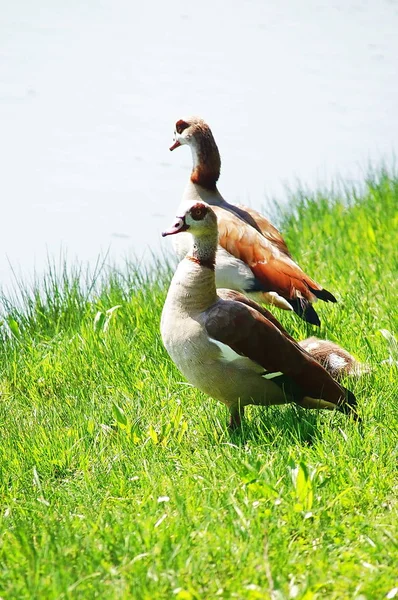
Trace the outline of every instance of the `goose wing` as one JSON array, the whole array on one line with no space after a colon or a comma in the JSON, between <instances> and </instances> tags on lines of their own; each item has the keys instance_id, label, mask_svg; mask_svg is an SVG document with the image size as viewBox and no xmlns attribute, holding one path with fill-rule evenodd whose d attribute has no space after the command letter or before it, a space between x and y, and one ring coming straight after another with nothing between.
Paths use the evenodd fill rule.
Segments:
<instances>
[{"instance_id":1,"label":"goose wing","mask_svg":"<svg viewBox=\"0 0 398 600\"><path fill-rule=\"evenodd\" d=\"M248 213L257 224L263 236L267 239L278 248L280 252L291 258L291 255L289 250L284 239L278 229L267 219L261 214L257 211L249 207L242 205L238 205L240 209Z\"/></svg>"},{"instance_id":2,"label":"goose wing","mask_svg":"<svg viewBox=\"0 0 398 600\"><path fill-rule=\"evenodd\" d=\"M315 300L315 296L322 297L322 293L327 291L308 276L304 272L291 258L282 252L260 233L234 214L220 207L212 207L218 218L219 244L232 255L247 264L254 275L262 285L263 291L271 291L276 292L287 299L305 298L311 302ZM331 293L330 298L335 300Z\"/></svg>"},{"instance_id":3,"label":"goose wing","mask_svg":"<svg viewBox=\"0 0 398 600\"><path fill-rule=\"evenodd\" d=\"M289 377L302 389L304 394L312 398L325 400L337 406L343 405L349 400L352 405L355 399L351 393L347 391L335 381L321 365L271 321L257 310L248 305L238 301L230 301L221 299L206 311L204 315L204 325L209 337L228 346L238 354L252 360L269 372L280 372Z\"/></svg>"}]
</instances>

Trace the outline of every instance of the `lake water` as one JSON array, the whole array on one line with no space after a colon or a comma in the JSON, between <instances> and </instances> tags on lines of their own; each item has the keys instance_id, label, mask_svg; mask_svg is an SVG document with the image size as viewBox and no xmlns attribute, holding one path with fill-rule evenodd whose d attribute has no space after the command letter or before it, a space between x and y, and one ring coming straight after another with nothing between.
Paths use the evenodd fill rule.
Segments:
<instances>
[{"instance_id":1,"label":"lake water","mask_svg":"<svg viewBox=\"0 0 398 600\"><path fill-rule=\"evenodd\" d=\"M285 183L294 187L297 179L313 187L338 175L359 180L369 163L392 158L398 139L398 1L305 0L228 2L203 0L198 4L177 0L139 3L135 0L52 0L1 0L0 39L0 180L1 208L0 281L6 286L12 279L12 268L26 279L43 269L47 259L66 252L69 260L95 262L100 252L109 251L109 261L119 261L132 250L139 256L168 245L158 234L172 220L190 170L191 156L187 147L169 153L175 119L199 113L212 126L223 160L220 190L228 200L249 202L254 207L266 206L266 196L274 195L283 203Z\"/></svg>"}]
</instances>

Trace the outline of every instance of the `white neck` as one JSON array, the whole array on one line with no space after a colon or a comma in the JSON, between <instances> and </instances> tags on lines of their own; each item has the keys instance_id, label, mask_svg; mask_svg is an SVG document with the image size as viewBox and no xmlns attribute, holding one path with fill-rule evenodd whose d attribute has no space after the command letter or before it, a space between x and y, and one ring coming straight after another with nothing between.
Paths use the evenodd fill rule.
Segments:
<instances>
[{"instance_id":1,"label":"white neck","mask_svg":"<svg viewBox=\"0 0 398 600\"><path fill-rule=\"evenodd\" d=\"M168 300L179 306L179 310L183 310L188 313L204 311L217 300L214 263L217 246L217 237L214 232L207 235L203 235L196 237L192 236L192 241L190 250L186 257L182 260L178 266L171 283L168 295Z\"/></svg>"},{"instance_id":2,"label":"white neck","mask_svg":"<svg viewBox=\"0 0 398 600\"><path fill-rule=\"evenodd\" d=\"M187 257L180 262L174 275L170 286L167 298L167 303L171 302L178 310L189 314L201 312L205 310L215 303L217 299L214 270L203 266L196 262L188 254Z\"/></svg>"},{"instance_id":3,"label":"white neck","mask_svg":"<svg viewBox=\"0 0 398 600\"><path fill-rule=\"evenodd\" d=\"M191 152L192 156L193 169L194 169L199 166L200 162L199 153L198 154L198 149L195 142L192 142L190 145Z\"/></svg>"},{"instance_id":4,"label":"white neck","mask_svg":"<svg viewBox=\"0 0 398 600\"><path fill-rule=\"evenodd\" d=\"M215 258L217 249L218 236L212 232L208 235L192 236L192 240L191 249L187 256L191 258L203 266L209 268L213 267L214 271Z\"/></svg>"}]
</instances>

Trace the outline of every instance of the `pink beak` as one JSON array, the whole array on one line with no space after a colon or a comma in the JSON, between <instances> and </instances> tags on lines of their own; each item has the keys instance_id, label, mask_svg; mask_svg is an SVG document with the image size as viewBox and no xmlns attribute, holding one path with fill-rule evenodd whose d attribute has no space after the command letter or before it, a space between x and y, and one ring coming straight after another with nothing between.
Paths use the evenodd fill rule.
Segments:
<instances>
[{"instance_id":1,"label":"pink beak","mask_svg":"<svg viewBox=\"0 0 398 600\"><path fill-rule=\"evenodd\" d=\"M161 233L162 237L166 237L167 236L176 234L180 232L187 231L189 227L186 223L184 217L177 217L176 219L176 223L168 230L167 230Z\"/></svg>"},{"instance_id":2,"label":"pink beak","mask_svg":"<svg viewBox=\"0 0 398 600\"><path fill-rule=\"evenodd\" d=\"M168 149L171 151L172 151L178 147L182 145L181 144L178 140L176 140L173 145Z\"/></svg>"}]
</instances>

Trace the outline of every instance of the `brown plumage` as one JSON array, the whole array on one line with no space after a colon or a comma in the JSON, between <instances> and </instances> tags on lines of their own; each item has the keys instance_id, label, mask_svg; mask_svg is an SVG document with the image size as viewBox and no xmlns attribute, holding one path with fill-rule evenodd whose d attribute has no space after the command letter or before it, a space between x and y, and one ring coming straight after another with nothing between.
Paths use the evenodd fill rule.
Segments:
<instances>
[{"instance_id":1,"label":"brown plumage","mask_svg":"<svg viewBox=\"0 0 398 600\"><path fill-rule=\"evenodd\" d=\"M293 341L295 341L293 337L286 331L282 325L270 311L247 296L237 291L224 288L217 288L217 294L221 299L230 301L234 301L239 302L248 306L256 310L265 318L275 325L283 334L286 337Z\"/></svg>"},{"instance_id":2,"label":"brown plumage","mask_svg":"<svg viewBox=\"0 0 398 600\"><path fill-rule=\"evenodd\" d=\"M346 377L353 376L358 377L370 372L371 370L370 366L359 362L346 350L337 344L328 340L322 340L314 336L299 342L300 346L306 350L314 358L331 374L334 379L340 380Z\"/></svg>"},{"instance_id":3,"label":"brown plumage","mask_svg":"<svg viewBox=\"0 0 398 600\"><path fill-rule=\"evenodd\" d=\"M291 255L286 243L278 229L270 223L271 222L267 219L257 211L249 207L242 205L238 205L238 208L242 209L252 217L259 229L263 236L266 238L279 249L280 252L291 258Z\"/></svg>"},{"instance_id":4,"label":"brown plumage","mask_svg":"<svg viewBox=\"0 0 398 600\"><path fill-rule=\"evenodd\" d=\"M329 376L321 365L307 354L292 338L286 336L276 325L266 318L256 309L237 301L233 302L220 302L206 311L206 330L209 336L229 346L238 354L249 358L271 373L280 371L289 377L305 391L305 396L324 399L338 406L344 403L345 396L340 385Z\"/></svg>"},{"instance_id":5,"label":"brown plumage","mask_svg":"<svg viewBox=\"0 0 398 600\"><path fill-rule=\"evenodd\" d=\"M264 291L273 291L285 297L296 297L298 292L304 298L311 301L315 301L315 295L309 290L322 290L320 286L306 275L294 261L284 252L280 252L267 236L260 236L254 228L249 226L235 215L218 207L214 207L219 223L219 242L228 252L248 265L258 280L262 282Z\"/></svg>"}]
</instances>

